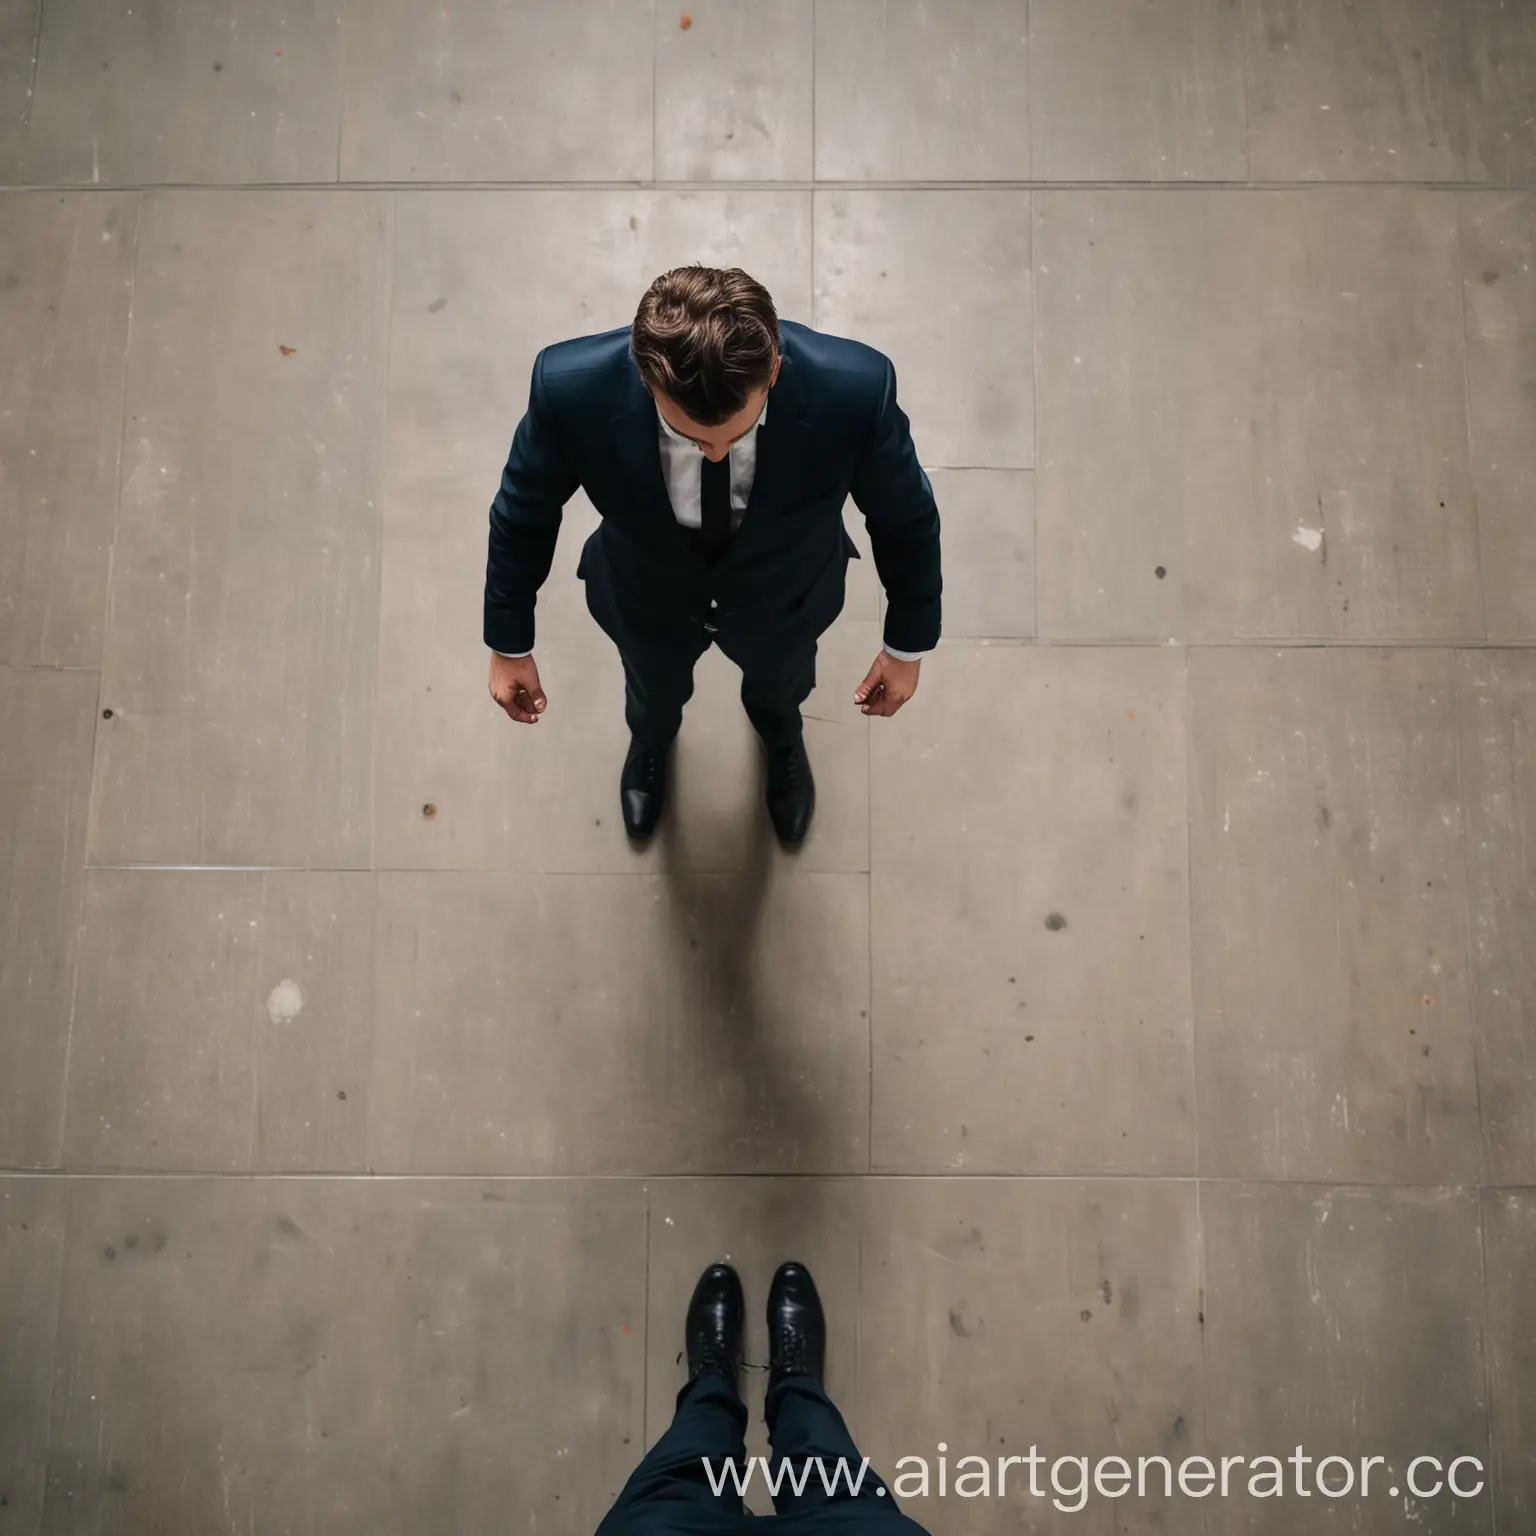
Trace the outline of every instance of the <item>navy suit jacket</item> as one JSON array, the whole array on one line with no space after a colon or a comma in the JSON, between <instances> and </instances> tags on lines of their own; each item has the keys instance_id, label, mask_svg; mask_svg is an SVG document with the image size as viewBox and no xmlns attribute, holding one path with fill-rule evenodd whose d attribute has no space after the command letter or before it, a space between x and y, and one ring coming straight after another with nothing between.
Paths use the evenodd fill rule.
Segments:
<instances>
[{"instance_id":1,"label":"navy suit jacket","mask_svg":"<svg viewBox=\"0 0 1536 1536\"><path fill-rule=\"evenodd\" d=\"M551 345L534 362L528 409L517 430L491 512L484 618L484 642L495 651L522 652L533 648L535 596L550 570L564 503L581 487L603 520L583 551L580 568L594 612L618 616L603 627L640 638L665 638L715 621L724 647L731 637L783 647L814 638L840 611L847 559L859 554L843 526L842 507L850 494L866 520L878 573L888 596L883 640L899 650L928 651L939 639L941 587L939 517L928 478L918 463L890 361L871 347L782 321L780 370L758 438L756 472L748 506L724 555L711 566L674 517L661 467L656 409L629 352L629 328Z\"/></svg>"}]
</instances>

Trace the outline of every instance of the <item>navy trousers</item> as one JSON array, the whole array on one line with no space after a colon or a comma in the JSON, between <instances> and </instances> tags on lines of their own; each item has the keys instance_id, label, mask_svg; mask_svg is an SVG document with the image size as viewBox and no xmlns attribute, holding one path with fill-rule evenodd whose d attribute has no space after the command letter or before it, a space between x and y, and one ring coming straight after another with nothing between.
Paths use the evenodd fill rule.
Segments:
<instances>
[{"instance_id":1,"label":"navy trousers","mask_svg":"<svg viewBox=\"0 0 1536 1536\"><path fill-rule=\"evenodd\" d=\"M626 721L634 738L657 755L665 754L680 728L684 706L692 695L695 663L713 643L742 670L741 702L769 752L790 747L799 741L802 729L800 708L815 686L817 640L843 608L843 587L840 581L817 595L816 605L800 610L801 622L781 627L777 640L743 634L724 626L724 633L681 615L658 614L646 609L638 596L618 593L605 561L589 541L581 569L589 612L621 652L626 686Z\"/></svg>"},{"instance_id":2,"label":"navy trousers","mask_svg":"<svg viewBox=\"0 0 1536 1536\"><path fill-rule=\"evenodd\" d=\"M700 644L636 644L621 652L626 686L626 721L632 735L652 752L664 754L680 728L684 706L693 693L694 664L712 641L704 636ZM771 751L793 746L803 734L800 708L815 686L816 641L812 641L798 653L778 660L771 669L732 657L742 668L741 701L765 747Z\"/></svg>"},{"instance_id":3,"label":"navy trousers","mask_svg":"<svg viewBox=\"0 0 1536 1536\"><path fill-rule=\"evenodd\" d=\"M846 1476L835 1476L840 1464L857 1479L862 1460L841 1415L814 1377L788 1376L771 1386L766 1405L772 1471L798 1475L810 1465L800 1493L793 1493L789 1474L780 1479L774 1517L765 1521L745 1515L738 1485L729 1479L717 1495L708 1476L711 1467L717 1479L728 1461L746 1474L745 1430L749 1416L733 1382L721 1375L706 1374L682 1388L672 1424L638 1467L598 1530L597 1536L762 1536L775 1527L788 1536L928 1536L919 1525L900 1513L886 1485L870 1469L855 1495ZM762 1487L762 1467L752 1470L751 1486ZM830 1493L815 1464L817 1460L836 1489Z\"/></svg>"}]
</instances>

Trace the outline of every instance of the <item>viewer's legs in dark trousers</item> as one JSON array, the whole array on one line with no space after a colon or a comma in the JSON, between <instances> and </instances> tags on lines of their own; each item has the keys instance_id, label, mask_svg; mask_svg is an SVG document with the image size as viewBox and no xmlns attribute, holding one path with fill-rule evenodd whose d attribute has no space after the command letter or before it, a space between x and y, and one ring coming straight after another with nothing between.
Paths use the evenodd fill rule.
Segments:
<instances>
[{"instance_id":1,"label":"viewer's legs in dark trousers","mask_svg":"<svg viewBox=\"0 0 1536 1536\"><path fill-rule=\"evenodd\" d=\"M770 752L793 746L803 734L800 708L815 686L816 641L812 640L803 650L791 656L774 658L770 669L755 659L742 665L741 701L754 727Z\"/></svg>"},{"instance_id":2,"label":"viewer's legs in dark trousers","mask_svg":"<svg viewBox=\"0 0 1536 1536\"><path fill-rule=\"evenodd\" d=\"M676 644L642 644L621 653L625 678L625 714L631 735L649 751L664 756L681 726L683 709L692 694L694 665L708 644L701 645Z\"/></svg>"},{"instance_id":3,"label":"viewer's legs in dark trousers","mask_svg":"<svg viewBox=\"0 0 1536 1536\"><path fill-rule=\"evenodd\" d=\"M673 1423L639 1465L595 1536L742 1536L747 1528L735 1482L728 1479L721 1494L712 1493L704 1462L707 1457L718 1478L726 1461L733 1461L745 1476L744 1432L748 1416L733 1381L711 1372L687 1384L679 1395Z\"/></svg>"},{"instance_id":4,"label":"viewer's legs in dark trousers","mask_svg":"<svg viewBox=\"0 0 1536 1536\"><path fill-rule=\"evenodd\" d=\"M780 1473L779 1495L774 1505L779 1516L795 1515L794 1531L866 1533L870 1536L923 1536L922 1528L899 1512L894 1497L872 1468L865 1471L856 1496L851 1490L850 1481L859 1482L862 1460L842 1417L816 1378L804 1375L786 1375L770 1385L765 1410L774 1470Z\"/></svg>"}]
</instances>

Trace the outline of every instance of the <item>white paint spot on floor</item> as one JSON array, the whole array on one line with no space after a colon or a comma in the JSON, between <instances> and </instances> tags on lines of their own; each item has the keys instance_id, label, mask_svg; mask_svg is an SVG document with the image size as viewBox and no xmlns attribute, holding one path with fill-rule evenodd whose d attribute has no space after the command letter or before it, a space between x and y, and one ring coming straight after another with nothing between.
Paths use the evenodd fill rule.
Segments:
<instances>
[{"instance_id":1,"label":"white paint spot on floor","mask_svg":"<svg viewBox=\"0 0 1536 1536\"><path fill-rule=\"evenodd\" d=\"M273 988L267 1000L267 1010L273 1024L289 1024L302 1012L303 996L298 983L290 979L284 979Z\"/></svg>"},{"instance_id":2,"label":"white paint spot on floor","mask_svg":"<svg viewBox=\"0 0 1536 1536\"><path fill-rule=\"evenodd\" d=\"M1314 554L1320 550L1323 540L1323 530L1310 528L1303 525L1298 527L1293 536L1293 542Z\"/></svg>"}]
</instances>

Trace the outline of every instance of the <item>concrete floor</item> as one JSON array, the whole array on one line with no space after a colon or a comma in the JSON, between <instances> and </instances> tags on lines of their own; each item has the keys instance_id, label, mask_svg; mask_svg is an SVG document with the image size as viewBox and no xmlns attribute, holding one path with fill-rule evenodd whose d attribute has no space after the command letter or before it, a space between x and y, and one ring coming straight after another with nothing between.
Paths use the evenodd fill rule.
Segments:
<instances>
[{"instance_id":1,"label":"concrete floor","mask_svg":"<svg viewBox=\"0 0 1536 1536\"><path fill-rule=\"evenodd\" d=\"M690 0L498 0L0 0L0 181L0 268L0 1439L0 1533L588 1533L670 1410L685 1295L706 1260L736 1258L757 1311L775 1261L808 1259L832 1309L831 1387L888 1476L898 1455L1280 1454L1481 1457L1490 1480L1480 1497L1252 1500L914 1500L934 1532L1525 1533L1536 1527L1536 4L1517 0ZM575 502L539 615L547 720L516 730L488 705L478 623L485 512L540 344L625 322L652 275L690 259L747 266L792 316L889 350L945 517L946 639L898 720L867 722L848 701L879 640L870 561L826 647L808 732L823 794L812 841L795 859L770 846L752 741L719 657L702 667L665 836L636 857L617 827L621 677L571 578L587 505Z\"/></svg>"}]
</instances>

